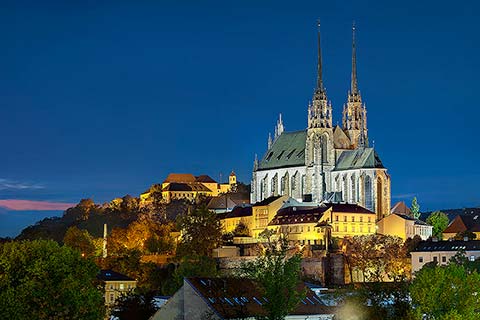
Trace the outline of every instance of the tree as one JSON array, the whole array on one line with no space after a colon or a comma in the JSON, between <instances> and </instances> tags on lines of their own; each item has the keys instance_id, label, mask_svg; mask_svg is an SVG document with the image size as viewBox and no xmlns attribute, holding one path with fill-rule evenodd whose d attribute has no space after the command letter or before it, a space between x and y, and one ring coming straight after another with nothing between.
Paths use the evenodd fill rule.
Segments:
<instances>
[{"instance_id":1,"label":"tree","mask_svg":"<svg viewBox=\"0 0 480 320\"><path fill-rule=\"evenodd\" d=\"M70 247L78 250L83 256L90 257L95 255L96 248L93 239L90 235L87 230L80 230L78 227L74 226L72 227L68 228L63 240L64 244Z\"/></svg>"},{"instance_id":2,"label":"tree","mask_svg":"<svg viewBox=\"0 0 480 320\"><path fill-rule=\"evenodd\" d=\"M157 309L153 302L154 297L154 293L150 292L143 294L129 292L116 300L115 305L112 309L111 315L119 319L126 320L147 320L154 314Z\"/></svg>"},{"instance_id":3,"label":"tree","mask_svg":"<svg viewBox=\"0 0 480 320\"><path fill-rule=\"evenodd\" d=\"M54 241L44 240L13 242L0 244L0 303L1 317L5 319L100 319L104 318L104 302L101 291L97 289L95 284L98 271L97 267L91 260L82 258L79 252L67 246L61 246Z\"/></svg>"},{"instance_id":4,"label":"tree","mask_svg":"<svg viewBox=\"0 0 480 320\"><path fill-rule=\"evenodd\" d=\"M234 236L245 237L246 237L250 236L250 232L248 227L245 223L241 222L235 227L235 228L233 232Z\"/></svg>"},{"instance_id":5,"label":"tree","mask_svg":"<svg viewBox=\"0 0 480 320\"><path fill-rule=\"evenodd\" d=\"M375 234L362 236L354 236L353 238L345 239L346 250L345 255L346 262L349 267L352 281L353 282L352 274L354 269L361 271L363 278L363 282L380 282L386 279L396 281L400 281L406 277L409 273L409 264L406 258L406 249L401 238L387 235Z\"/></svg>"},{"instance_id":6,"label":"tree","mask_svg":"<svg viewBox=\"0 0 480 320\"><path fill-rule=\"evenodd\" d=\"M415 196L412 201L411 208L411 212L412 216L416 219L419 219L420 217L420 207L417 201L417 199Z\"/></svg>"},{"instance_id":7,"label":"tree","mask_svg":"<svg viewBox=\"0 0 480 320\"><path fill-rule=\"evenodd\" d=\"M438 239L442 239L443 235L443 231L445 230L449 223L449 219L447 215L441 211L434 211L436 212L432 212L426 220L427 223L433 226L432 235Z\"/></svg>"},{"instance_id":8,"label":"tree","mask_svg":"<svg viewBox=\"0 0 480 320\"><path fill-rule=\"evenodd\" d=\"M301 282L301 253L289 251L288 241L286 237L282 235L276 240L272 240L272 234L265 234L270 240L265 243L264 253L255 260L245 263L240 269L239 276L249 278L255 280L258 284L264 296L267 300L263 307L267 314L265 317L257 317L257 319L280 320L284 319L298 304L306 292L299 292L299 285Z\"/></svg>"},{"instance_id":9,"label":"tree","mask_svg":"<svg viewBox=\"0 0 480 320\"><path fill-rule=\"evenodd\" d=\"M410 287L410 291L411 299L420 320L424 314L423 319L461 319L468 320L478 319L478 315L477 310L480 303L480 297L477 293L480 286L480 275L476 272L468 272L465 267L456 263L450 263L445 266L436 266L424 267L415 274L415 278Z\"/></svg>"},{"instance_id":10,"label":"tree","mask_svg":"<svg viewBox=\"0 0 480 320\"><path fill-rule=\"evenodd\" d=\"M217 217L216 214L208 210L206 206L202 206L189 213L188 213L180 217L179 222L179 226L182 232L182 238L177 250L177 254L181 256L212 256L212 250L220 245L222 241L222 231L220 221Z\"/></svg>"}]
</instances>

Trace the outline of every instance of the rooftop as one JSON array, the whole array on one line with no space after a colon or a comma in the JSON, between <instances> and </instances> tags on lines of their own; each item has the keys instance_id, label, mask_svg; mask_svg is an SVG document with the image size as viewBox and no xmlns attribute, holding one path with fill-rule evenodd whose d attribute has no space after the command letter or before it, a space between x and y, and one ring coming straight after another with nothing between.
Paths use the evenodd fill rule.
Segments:
<instances>
[{"instance_id":1,"label":"rooftop","mask_svg":"<svg viewBox=\"0 0 480 320\"><path fill-rule=\"evenodd\" d=\"M103 269L102 271L101 269L97 275L97 279L105 281L135 281L135 279L129 277L123 274L115 272L115 271L108 269Z\"/></svg>"},{"instance_id":2,"label":"rooftop","mask_svg":"<svg viewBox=\"0 0 480 320\"><path fill-rule=\"evenodd\" d=\"M305 166L305 154L306 130L301 131L289 132L283 132L278 138L274 140L270 149L266 153L259 163L258 170L262 170L285 167Z\"/></svg>"},{"instance_id":3,"label":"rooftop","mask_svg":"<svg viewBox=\"0 0 480 320\"><path fill-rule=\"evenodd\" d=\"M457 251L462 249L466 251L480 251L480 240L471 240L467 241L457 240L452 241L421 241L413 251L414 252L422 252L443 251Z\"/></svg>"}]
</instances>

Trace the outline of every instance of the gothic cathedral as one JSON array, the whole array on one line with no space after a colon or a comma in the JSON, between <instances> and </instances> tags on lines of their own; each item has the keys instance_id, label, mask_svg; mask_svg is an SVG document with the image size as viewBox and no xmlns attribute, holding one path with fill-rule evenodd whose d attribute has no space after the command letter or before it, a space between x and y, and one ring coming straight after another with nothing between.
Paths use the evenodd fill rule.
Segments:
<instances>
[{"instance_id":1,"label":"gothic cathedral","mask_svg":"<svg viewBox=\"0 0 480 320\"><path fill-rule=\"evenodd\" d=\"M317 33L318 49L317 81L312 101L308 106L308 126L306 130L285 133L281 114L276 126L273 139L269 135L268 150L260 161L255 157L251 188L251 202L255 203L271 196L287 195L304 202L344 202L358 204L377 213L377 220L390 213L390 178L375 149L369 146L368 137L366 108L358 88L356 62L355 26L352 27L352 61L351 84L346 103L343 107L343 116L342 127L332 125L332 105L328 99L322 78L322 62L320 40L320 29Z\"/></svg>"}]
</instances>

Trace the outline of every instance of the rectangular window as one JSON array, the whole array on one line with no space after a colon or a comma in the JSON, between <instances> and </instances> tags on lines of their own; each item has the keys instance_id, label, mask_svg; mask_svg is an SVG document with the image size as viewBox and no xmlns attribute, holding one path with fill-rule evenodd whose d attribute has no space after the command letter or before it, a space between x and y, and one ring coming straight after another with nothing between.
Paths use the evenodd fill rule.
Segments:
<instances>
[{"instance_id":1,"label":"rectangular window","mask_svg":"<svg viewBox=\"0 0 480 320\"><path fill-rule=\"evenodd\" d=\"M124 284L122 283L120 284L119 285L119 290L124 290Z\"/></svg>"},{"instance_id":2,"label":"rectangular window","mask_svg":"<svg viewBox=\"0 0 480 320\"><path fill-rule=\"evenodd\" d=\"M114 295L112 292L110 295L110 302L114 302L115 298L114 300Z\"/></svg>"},{"instance_id":3,"label":"rectangular window","mask_svg":"<svg viewBox=\"0 0 480 320\"><path fill-rule=\"evenodd\" d=\"M446 260L446 256L442 256L442 262L445 263L447 259Z\"/></svg>"},{"instance_id":4,"label":"rectangular window","mask_svg":"<svg viewBox=\"0 0 480 320\"><path fill-rule=\"evenodd\" d=\"M347 216L344 216L344 222L347 222Z\"/></svg>"},{"instance_id":5,"label":"rectangular window","mask_svg":"<svg viewBox=\"0 0 480 320\"><path fill-rule=\"evenodd\" d=\"M338 232L339 231L339 227L337 224L335 227L335 231Z\"/></svg>"},{"instance_id":6,"label":"rectangular window","mask_svg":"<svg viewBox=\"0 0 480 320\"><path fill-rule=\"evenodd\" d=\"M355 227L356 226L352 225L352 232L355 232Z\"/></svg>"},{"instance_id":7,"label":"rectangular window","mask_svg":"<svg viewBox=\"0 0 480 320\"><path fill-rule=\"evenodd\" d=\"M360 222L363 222L363 216L360 216Z\"/></svg>"},{"instance_id":8,"label":"rectangular window","mask_svg":"<svg viewBox=\"0 0 480 320\"><path fill-rule=\"evenodd\" d=\"M339 222L337 221L339 221L339 216L337 215L335 215L335 221Z\"/></svg>"},{"instance_id":9,"label":"rectangular window","mask_svg":"<svg viewBox=\"0 0 480 320\"><path fill-rule=\"evenodd\" d=\"M352 223L353 222L355 222L355 217L353 215L351 218Z\"/></svg>"},{"instance_id":10,"label":"rectangular window","mask_svg":"<svg viewBox=\"0 0 480 320\"><path fill-rule=\"evenodd\" d=\"M308 226L307 229L308 232L310 232L310 226Z\"/></svg>"},{"instance_id":11,"label":"rectangular window","mask_svg":"<svg viewBox=\"0 0 480 320\"><path fill-rule=\"evenodd\" d=\"M438 257L436 256L434 256L433 259L434 262L438 262Z\"/></svg>"},{"instance_id":12,"label":"rectangular window","mask_svg":"<svg viewBox=\"0 0 480 320\"><path fill-rule=\"evenodd\" d=\"M419 257L419 263L423 263L423 257Z\"/></svg>"},{"instance_id":13,"label":"rectangular window","mask_svg":"<svg viewBox=\"0 0 480 320\"><path fill-rule=\"evenodd\" d=\"M363 226L360 226L359 228L359 232L362 233L363 233Z\"/></svg>"},{"instance_id":14,"label":"rectangular window","mask_svg":"<svg viewBox=\"0 0 480 320\"><path fill-rule=\"evenodd\" d=\"M347 232L347 225L344 225L344 232Z\"/></svg>"},{"instance_id":15,"label":"rectangular window","mask_svg":"<svg viewBox=\"0 0 480 320\"><path fill-rule=\"evenodd\" d=\"M475 256L473 255L470 256L470 261L473 262L475 261Z\"/></svg>"},{"instance_id":16,"label":"rectangular window","mask_svg":"<svg viewBox=\"0 0 480 320\"><path fill-rule=\"evenodd\" d=\"M371 220L371 217L368 217L368 221L370 224Z\"/></svg>"}]
</instances>

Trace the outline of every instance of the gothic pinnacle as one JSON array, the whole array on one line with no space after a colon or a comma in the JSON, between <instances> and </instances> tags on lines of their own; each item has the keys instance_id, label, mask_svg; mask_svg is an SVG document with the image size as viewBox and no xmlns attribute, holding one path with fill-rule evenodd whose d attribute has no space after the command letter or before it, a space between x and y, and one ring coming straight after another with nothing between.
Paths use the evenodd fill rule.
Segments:
<instances>
[{"instance_id":1,"label":"gothic pinnacle","mask_svg":"<svg viewBox=\"0 0 480 320\"><path fill-rule=\"evenodd\" d=\"M318 52L317 71L317 87L316 89L320 91L324 91L322 75L322 63L321 48L320 29L320 20L317 20L317 48Z\"/></svg>"}]
</instances>

